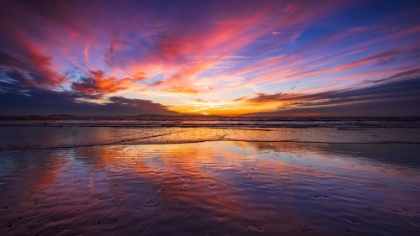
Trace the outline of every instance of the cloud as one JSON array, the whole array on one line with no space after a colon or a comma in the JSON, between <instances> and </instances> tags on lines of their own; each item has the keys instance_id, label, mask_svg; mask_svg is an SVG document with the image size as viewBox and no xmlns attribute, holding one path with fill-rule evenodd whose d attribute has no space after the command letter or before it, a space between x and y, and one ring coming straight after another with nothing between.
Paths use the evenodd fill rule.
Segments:
<instances>
[{"instance_id":1,"label":"cloud","mask_svg":"<svg viewBox=\"0 0 420 236\"><path fill-rule=\"evenodd\" d=\"M187 2L125 1L116 3L111 1L45 1L35 3L31 1L10 1L2 4L0 19L0 68L4 76L1 81L9 85L0 90L28 97L35 95L34 91L68 94L70 101L89 101L100 100L108 104L117 102L109 100L110 96L134 97L152 100L158 97L160 102L177 106L187 111L191 108L184 98L212 99L216 97L222 101L231 101L236 96L245 96L233 102L264 103L269 103L275 99L280 99L296 105L302 100L315 101L320 94L312 94L313 97L302 97L305 89L315 89L326 92L327 85L336 84L343 88L350 88L366 81L372 84L387 82L407 77L414 78L418 75L416 62L419 58L419 47L418 38L420 31L415 12L396 17L397 10L388 9L387 18L373 11L367 21L354 21L354 14L365 6L361 1L310 1L264 0L259 2L234 0L228 1L216 1ZM232 113L240 108L224 106L208 112ZM286 87L291 91L281 94L269 94L269 91L286 91ZM293 86L292 79L301 81L298 87ZM251 108L265 110L275 105ZM254 91L262 92L257 97L251 98ZM402 12L407 13L408 5L400 8ZM249 112L246 107L239 112Z\"/></svg>"},{"instance_id":2,"label":"cloud","mask_svg":"<svg viewBox=\"0 0 420 236\"><path fill-rule=\"evenodd\" d=\"M420 109L418 105L420 101L420 77L413 79L409 79L377 84L370 86L358 88L329 91L319 93L311 94L283 93L268 94L260 93L253 97L244 101L251 104L279 103L279 107L278 111L253 114L251 115L272 116L307 115L330 116L397 116L420 115Z\"/></svg>"},{"instance_id":3,"label":"cloud","mask_svg":"<svg viewBox=\"0 0 420 236\"><path fill-rule=\"evenodd\" d=\"M77 82L72 82L72 88L74 91L86 94L111 94L120 91L125 90L131 87L137 87L137 82L141 81L145 79L144 74L140 73L136 74L135 78L128 78L118 79L115 77L106 77L104 71L90 71L90 77L83 77Z\"/></svg>"},{"instance_id":4,"label":"cloud","mask_svg":"<svg viewBox=\"0 0 420 236\"><path fill-rule=\"evenodd\" d=\"M345 62L341 64L332 66L324 66L339 61L338 58L333 58L326 61L321 61L320 69L311 69L309 70L297 65L303 62L300 59L294 60L294 58L278 58L282 60L290 60L284 64L283 69L278 69L270 73L266 70L264 74L252 80L254 83L259 82L259 83L274 80L277 82L283 82L303 78L309 78L317 76L340 72L351 71L363 66L366 66L370 64L391 58L400 57L406 57L417 52L420 48L420 44L414 44L416 45L404 46L401 48L396 48L392 49L349 62ZM275 65L272 60L267 60L268 65ZM266 66L265 64L257 66L259 67ZM308 63L307 61L303 61L304 63ZM383 63L379 65L384 65Z\"/></svg>"},{"instance_id":5,"label":"cloud","mask_svg":"<svg viewBox=\"0 0 420 236\"><path fill-rule=\"evenodd\" d=\"M246 96L242 96L240 97L239 97L235 99L231 100L234 102L242 101L247 100L247 97Z\"/></svg>"},{"instance_id":6,"label":"cloud","mask_svg":"<svg viewBox=\"0 0 420 236\"><path fill-rule=\"evenodd\" d=\"M169 115L177 114L175 112L169 111L167 107L161 104L153 102L149 100L139 99L131 99L118 96L113 96L105 98L101 95L86 93L80 93L77 91L68 90L56 91L48 88L40 87L34 84L21 73L15 70L8 70L2 69L0 72L0 108L3 115L43 115L58 114L81 115L113 115L117 116L126 115L156 114ZM94 100L101 99L105 103L99 104L88 102L80 102L86 100ZM95 87L93 91L101 91Z\"/></svg>"},{"instance_id":7,"label":"cloud","mask_svg":"<svg viewBox=\"0 0 420 236\"><path fill-rule=\"evenodd\" d=\"M54 87L59 86L69 80L64 76L55 71L51 62L51 57L44 54L40 52L34 47L30 45L26 45L25 53L21 54L13 55L6 52L0 50L0 66L20 71L24 74L28 81L30 81L38 86L43 87Z\"/></svg>"},{"instance_id":8,"label":"cloud","mask_svg":"<svg viewBox=\"0 0 420 236\"><path fill-rule=\"evenodd\" d=\"M150 84L147 85L150 87L156 87L162 85L163 82L161 81L157 81L155 82L154 82Z\"/></svg>"},{"instance_id":9,"label":"cloud","mask_svg":"<svg viewBox=\"0 0 420 236\"><path fill-rule=\"evenodd\" d=\"M406 70L407 71L397 73L389 77L377 80L372 80L374 81L368 80L366 80L366 82L370 82L375 83L385 82L389 80L391 80L402 77L414 76L418 76L420 73L420 69L418 68L414 68L416 69Z\"/></svg>"},{"instance_id":10,"label":"cloud","mask_svg":"<svg viewBox=\"0 0 420 236\"><path fill-rule=\"evenodd\" d=\"M191 94L196 94L200 91L191 88L185 87L175 87L177 88L172 88L165 91L172 93Z\"/></svg>"}]
</instances>

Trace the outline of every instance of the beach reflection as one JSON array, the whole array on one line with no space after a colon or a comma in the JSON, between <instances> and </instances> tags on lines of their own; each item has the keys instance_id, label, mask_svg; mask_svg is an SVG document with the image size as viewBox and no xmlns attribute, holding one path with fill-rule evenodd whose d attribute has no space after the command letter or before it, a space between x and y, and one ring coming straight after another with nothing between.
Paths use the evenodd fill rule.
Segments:
<instances>
[{"instance_id":1,"label":"beach reflection","mask_svg":"<svg viewBox=\"0 0 420 236\"><path fill-rule=\"evenodd\" d=\"M224 235L243 234L297 234L334 235L348 233L374 235L414 234L419 231L420 213L419 161L420 145L396 144L320 144L265 142L205 142L190 144L103 146L66 149L11 151L0 152L0 186L3 193L0 197L0 233L13 235L58 234L74 235L81 234L130 234L169 235L206 234Z\"/></svg>"}]
</instances>

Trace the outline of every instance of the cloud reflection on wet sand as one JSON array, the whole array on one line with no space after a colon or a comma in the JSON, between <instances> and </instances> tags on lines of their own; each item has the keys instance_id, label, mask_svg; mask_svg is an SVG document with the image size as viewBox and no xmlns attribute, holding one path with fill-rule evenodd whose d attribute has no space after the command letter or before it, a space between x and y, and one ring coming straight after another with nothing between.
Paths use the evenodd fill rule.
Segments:
<instances>
[{"instance_id":1,"label":"cloud reflection on wet sand","mask_svg":"<svg viewBox=\"0 0 420 236\"><path fill-rule=\"evenodd\" d=\"M346 233L374 235L401 234L412 235L419 231L420 207L418 200L420 189L419 163L415 153L420 153L420 144L324 144L257 142L204 142L191 144L104 146L65 149L10 151L0 151L0 187L2 193L0 197L0 233L8 235L63 234L69 235L86 234L131 234L165 235L208 234L221 235L244 234L274 234L291 233L334 235ZM398 161L385 157L382 161L380 152L369 152L370 149L381 150L391 156L399 156Z\"/></svg>"}]
</instances>

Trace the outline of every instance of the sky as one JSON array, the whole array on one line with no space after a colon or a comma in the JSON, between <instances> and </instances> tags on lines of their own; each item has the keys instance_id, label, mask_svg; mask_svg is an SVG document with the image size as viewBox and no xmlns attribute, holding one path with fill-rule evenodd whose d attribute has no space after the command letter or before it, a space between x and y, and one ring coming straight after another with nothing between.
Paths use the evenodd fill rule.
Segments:
<instances>
[{"instance_id":1,"label":"sky","mask_svg":"<svg viewBox=\"0 0 420 236\"><path fill-rule=\"evenodd\" d=\"M358 0L298 1L284 0L264 1L225 0L199 1L104 1L100 0L78 1L19 1L5 0L0 2L0 115L46 115L57 114L80 115L136 115L149 114L172 115L187 114L245 116L420 116L420 16L420 1Z\"/></svg>"}]
</instances>

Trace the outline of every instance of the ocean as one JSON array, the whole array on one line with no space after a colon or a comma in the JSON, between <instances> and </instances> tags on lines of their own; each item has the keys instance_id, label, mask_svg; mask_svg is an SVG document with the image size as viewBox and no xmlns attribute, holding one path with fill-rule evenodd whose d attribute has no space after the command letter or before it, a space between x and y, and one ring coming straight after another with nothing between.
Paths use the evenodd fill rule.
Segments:
<instances>
[{"instance_id":1,"label":"ocean","mask_svg":"<svg viewBox=\"0 0 420 236\"><path fill-rule=\"evenodd\" d=\"M0 235L83 235L87 234L110 235L133 234L150 235L281 235L285 234L322 235L417 235L420 231L420 184L420 118L237 118L215 117L62 117L4 117L0 119Z\"/></svg>"}]
</instances>

